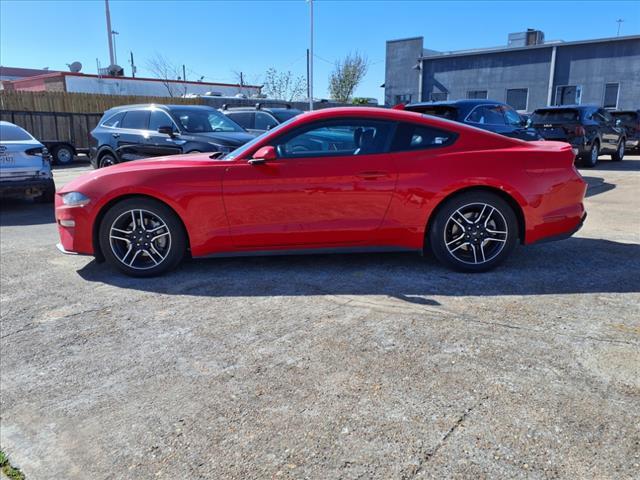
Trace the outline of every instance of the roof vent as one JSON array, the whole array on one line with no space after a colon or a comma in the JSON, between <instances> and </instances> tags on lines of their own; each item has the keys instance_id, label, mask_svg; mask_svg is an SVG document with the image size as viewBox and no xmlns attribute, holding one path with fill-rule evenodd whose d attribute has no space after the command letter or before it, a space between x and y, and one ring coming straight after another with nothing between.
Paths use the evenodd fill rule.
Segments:
<instances>
[{"instance_id":1,"label":"roof vent","mask_svg":"<svg viewBox=\"0 0 640 480\"><path fill-rule=\"evenodd\" d=\"M508 46L513 47L522 47L543 44L544 42L544 34L542 31L534 29L527 29L527 32L522 32L510 33L508 36Z\"/></svg>"}]
</instances>

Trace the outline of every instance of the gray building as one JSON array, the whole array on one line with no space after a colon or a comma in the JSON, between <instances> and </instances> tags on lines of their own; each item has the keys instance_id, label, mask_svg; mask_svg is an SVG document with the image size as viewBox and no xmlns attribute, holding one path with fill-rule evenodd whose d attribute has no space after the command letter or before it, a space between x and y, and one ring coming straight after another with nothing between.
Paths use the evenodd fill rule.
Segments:
<instances>
[{"instance_id":1,"label":"gray building","mask_svg":"<svg viewBox=\"0 0 640 480\"><path fill-rule=\"evenodd\" d=\"M578 104L597 104L607 108L640 109L640 35L570 42L555 41L545 42L543 33L537 29L508 35L508 45L503 47L445 52L424 49L422 37L388 41L386 45L385 104L390 105L409 102L483 98L506 102L521 112L530 111L549 105Z\"/></svg>"}]
</instances>

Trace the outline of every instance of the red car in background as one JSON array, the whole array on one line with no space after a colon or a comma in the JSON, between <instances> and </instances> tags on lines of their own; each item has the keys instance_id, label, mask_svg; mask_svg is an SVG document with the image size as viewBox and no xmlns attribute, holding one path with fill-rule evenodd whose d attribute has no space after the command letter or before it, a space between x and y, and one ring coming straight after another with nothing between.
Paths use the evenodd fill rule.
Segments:
<instances>
[{"instance_id":1,"label":"red car in background","mask_svg":"<svg viewBox=\"0 0 640 480\"><path fill-rule=\"evenodd\" d=\"M92 255L133 276L154 276L178 265L185 255L196 257L266 253L408 250L421 252L429 248L440 261L457 270L475 272L488 270L503 262L518 242L525 244L567 237L579 229L586 215L582 203L587 186L573 166L574 158L570 144L554 142L525 142L436 117L392 109L347 107L321 110L297 116L221 158L201 153L152 159L117 165L88 173L65 185L56 195L56 214L63 252Z\"/></svg>"}]
</instances>

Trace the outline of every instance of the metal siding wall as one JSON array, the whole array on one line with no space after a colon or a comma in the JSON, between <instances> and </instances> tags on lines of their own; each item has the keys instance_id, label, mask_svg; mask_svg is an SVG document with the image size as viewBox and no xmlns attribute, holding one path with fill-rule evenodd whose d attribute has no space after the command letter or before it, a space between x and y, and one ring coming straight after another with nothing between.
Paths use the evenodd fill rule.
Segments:
<instances>
[{"instance_id":1,"label":"metal siding wall","mask_svg":"<svg viewBox=\"0 0 640 480\"><path fill-rule=\"evenodd\" d=\"M413 102L419 101L418 97L419 77L419 71L412 69L418 62L423 53L423 37L418 38L387 42L386 47L385 78L385 105L391 105L395 104L395 95L411 94Z\"/></svg>"},{"instance_id":2,"label":"metal siding wall","mask_svg":"<svg viewBox=\"0 0 640 480\"><path fill-rule=\"evenodd\" d=\"M424 60L423 94L424 100L429 100L429 94L433 91L440 91L439 87L445 88L449 93L449 99L465 99L469 90L488 90L488 99L506 102L506 90L512 88L529 88L528 107L529 111L546 105L551 53L551 47L542 49L527 50L468 56L450 57L440 57Z\"/></svg>"},{"instance_id":3,"label":"metal siding wall","mask_svg":"<svg viewBox=\"0 0 640 480\"><path fill-rule=\"evenodd\" d=\"M563 46L558 46L556 70L554 85L554 102L555 100L555 86L562 85L582 85L582 104L602 105L605 83L620 83L618 109L635 109L640 108L640 40L625 40L625 41Z\"/></svg>"}]
</instances>

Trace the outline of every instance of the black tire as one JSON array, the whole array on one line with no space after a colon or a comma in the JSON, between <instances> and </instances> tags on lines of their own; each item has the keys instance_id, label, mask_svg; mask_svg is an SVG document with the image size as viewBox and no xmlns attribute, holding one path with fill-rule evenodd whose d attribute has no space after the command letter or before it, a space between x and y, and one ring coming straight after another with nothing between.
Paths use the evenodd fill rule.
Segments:
<instances>
[{"instance_id":1,"label":"black tire","mask_svg":"<svg viewBox=\"0 0 640 480\"><path fill-rule=\"evenodd\" d=\"M622 161L624 157L625 153L625 144L626 140L624 139L625 138L621 139L617 147L616 152L611 155L612 162L613 161Z\"/></svg>"},{"instance_id":2,"label":"black tire","mask_svg":"<svg viewBox=\"0 0 640 480\"><path fill-rule=\"evenodd\" d=\"M53 162L58 165L68 165L73 162L75 153L72 147L67 145L61 145L54 148L52 154Z\"/></svg>"},{"instance_id":3,"label":"black tire","mask_svg":"<svg viewBox=\"0 0 640 480\"><path fill-rule=\"evenodd\" d=\"M44 191L38 196L33 199L38 203L53 203L55 199L55 182L51 179L48 184Z\"/></svg>"},{"instance_id":4,"label":"black tire","mask_svg":"<svg viewBox=\"0 0 640 480\"><path fill-rule=\"evenodd\" d=\"M99 157L98 164L98 168L104 168L118 163L117 159L111 154L109 153L105 153Z\"/></svg>"},{"instance_id":5,"label":"black tire","mask_svg":"<svg viewBox=\"0 0 640 480\"><path fill-rule=\"evenodd\" d=\"M591 148L587 154L582 157L581 165L588 168L592 168L595 167L598 161L598 157L600 153L600 148L599 143L596 139L593 143Z\"/></svg>"},{"instance_id":6,"label":"black tire","mask_svg":"<svg viewBox=\"0 0 640 480\"><path fill-rule=\"evenodd\" d=\"M152 199L139 197L124 200L111 207L104 216L101 222L98 235L102 253L108 262L129 276L140 277L149 277L159 275L176 267L184 257L187 243L186 236L183 226L176 214L167 205ZM131 211L141 211L145 216L143 220L150 220L144 226L153 228L145 230L140 228L139 219L133 229ZM147 234L164 236L165 242L163 246L149 238ZM109 234L116 225L121 229L114 233L122 238L113 240ZM165 224L158 232L157 228L158 223L152 223L151 218L158 219ZM132 230L131 234L119 233L124 230ZM129 256L123 255L131 248ZM154 234L149 232L155 228Z\"/></svg>"},{"instance_id":7,"label":"black tire","mask_svg":"<svg viewBox=\"0 0 640 480\"><path fill-rule=\"evenodd\" d=\"M462 272L483 272L493 269L508 257L518 241L519 231L517 217L508 203L496 194L482 191L472 191L457 195L446 201L438 210L428 233L428 240L435 257L446 266ZM507 232L499 235L488 232ZM483 208L483 204L494 209ZM455 244L451 239L457 239Z\"/></svg>"}]
</instances>

